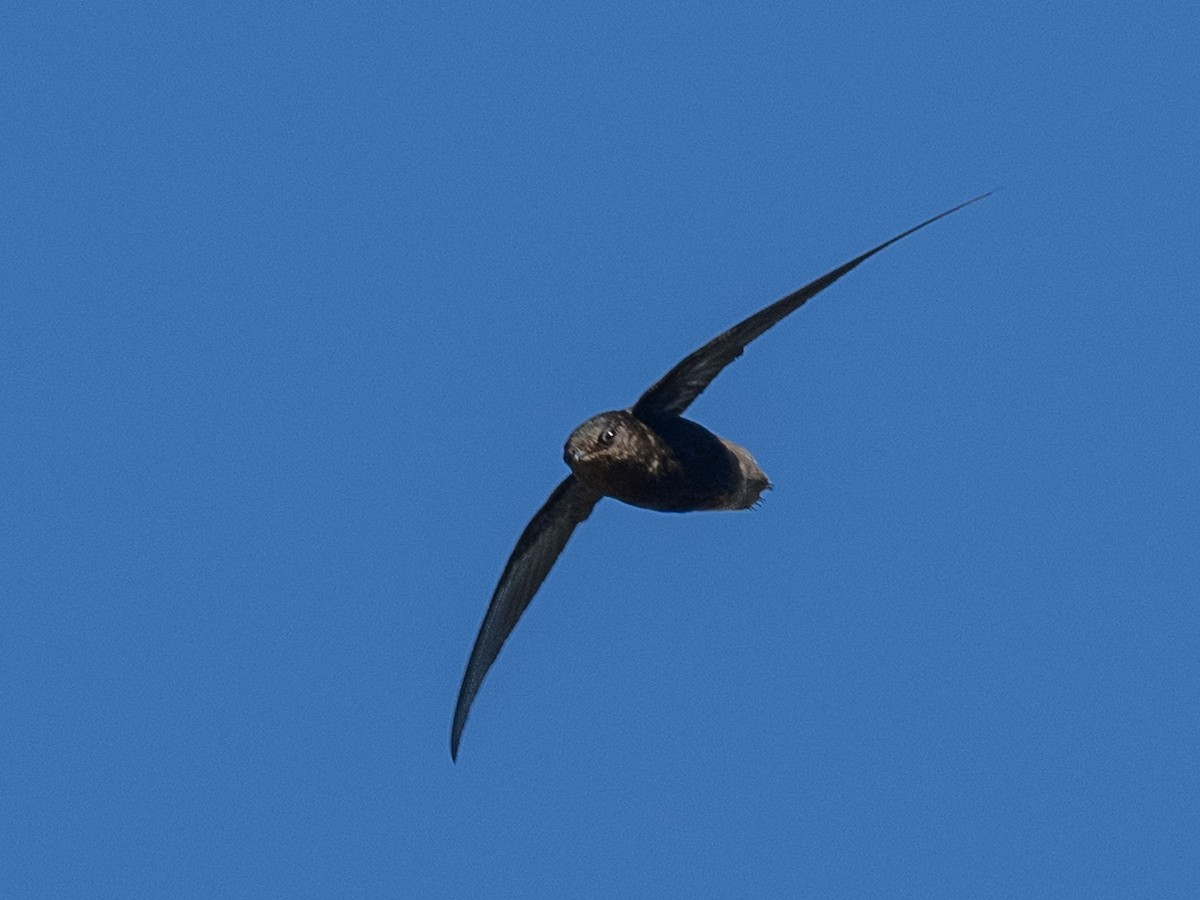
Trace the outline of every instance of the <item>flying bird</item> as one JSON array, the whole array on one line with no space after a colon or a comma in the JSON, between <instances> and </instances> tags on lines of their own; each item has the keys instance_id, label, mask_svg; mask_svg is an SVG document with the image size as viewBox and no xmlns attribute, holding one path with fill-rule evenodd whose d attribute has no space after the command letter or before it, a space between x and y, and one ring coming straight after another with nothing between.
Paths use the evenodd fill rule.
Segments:
<instances>
[{"instance_id":1,"label":"flying bird","mask_svg":"<svg viewBox=\"0 0 1200 900\"><path fill-rule=\"evenodd\" d=\"M818 293L874 255L924 227L990 195L990 191L943 212L887 240L745 319L684 358L627 409L598 413L576 428L566 441L562 457L572 472L559 484L522 533L499 579L469 658L455 708L451 731L451 757L456 760L462 732L475 696L504 643L579 524L587 519L597 502L606 495L635 506L666 512L745 509L754 506L771 484L748 450L681 416L686 409L746 346Z\"/></svg>"}]
</instances>

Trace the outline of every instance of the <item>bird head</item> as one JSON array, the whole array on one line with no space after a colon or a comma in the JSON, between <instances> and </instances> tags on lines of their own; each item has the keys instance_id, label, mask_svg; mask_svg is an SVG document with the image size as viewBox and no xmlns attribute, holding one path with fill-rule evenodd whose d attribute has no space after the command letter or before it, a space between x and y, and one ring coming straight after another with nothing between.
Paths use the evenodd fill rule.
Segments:
<instances>
[{"instance_id":1,"label":"bird head","mask_svg":"<svg viewBox=\"0 0 1200 900\"><path fill-rule=\"evenodd\" d=\"M564 461L578 474L578 467L585 467L590 463L628 451L636 436L631 428L632 415L625 411L609 411L593 416L576 428L569 437L564 447Z\"/></svg>"}]
</instances>

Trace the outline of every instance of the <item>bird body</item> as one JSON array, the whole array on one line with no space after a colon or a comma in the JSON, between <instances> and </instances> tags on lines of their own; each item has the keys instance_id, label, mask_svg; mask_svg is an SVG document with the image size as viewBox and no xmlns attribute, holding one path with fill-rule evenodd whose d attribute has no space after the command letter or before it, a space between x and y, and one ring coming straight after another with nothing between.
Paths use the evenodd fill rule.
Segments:
<instances>
[{"instance_id":1,"label":"bird body","mask_svg":"<svg viewBox=\"0 0 1200 900\"><path fill-rule=\"evenodd\" d=\"M602 497L608 496L639 507L666 512L745 509L755 505L771 484L748 450L726 440L681 415L721 371L742 353L747 345L807 301L867 259L918 230L989 195L983 194L933 217L884 242L746 318L684 358L627 409L599 413L583 423L568 437L562 456L571 470L522 532L498 582L470 656L456 704L451 731L451 756L455 759L469 710L486 674L506 640L573 533Z\"/></svg>"},{"instance_id":2,"label":"bird body","mask_svg":"<svg viewBox=\"0 0 1200 900\"><path fill-rule=\"evenodd\" d=\"M563 458L579 480L599 493L635 506L666 512L749 508L770 485L748 450L721 438L699 424L679 416L662 416L645 421L629 410L600 413L579 426L567 440Z\"/></svg>"}]
</instances>

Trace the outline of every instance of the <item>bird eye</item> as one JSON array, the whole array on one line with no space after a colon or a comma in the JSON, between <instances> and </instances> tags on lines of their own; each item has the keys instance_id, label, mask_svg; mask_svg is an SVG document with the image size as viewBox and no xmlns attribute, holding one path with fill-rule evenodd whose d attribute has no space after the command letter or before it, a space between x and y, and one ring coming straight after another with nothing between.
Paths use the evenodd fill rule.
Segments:
<instances>
[{"instance_id":1,"label":"bird eye","mask_svg":"<svg viewBox=\"0 0 1200 900\"><path fill-rule=\"evenodd\" d=\"M600 442L605 445L611 444L615 438L617 432L612 428L607 428L600 436Z\"/></svg>"}]
</instances>

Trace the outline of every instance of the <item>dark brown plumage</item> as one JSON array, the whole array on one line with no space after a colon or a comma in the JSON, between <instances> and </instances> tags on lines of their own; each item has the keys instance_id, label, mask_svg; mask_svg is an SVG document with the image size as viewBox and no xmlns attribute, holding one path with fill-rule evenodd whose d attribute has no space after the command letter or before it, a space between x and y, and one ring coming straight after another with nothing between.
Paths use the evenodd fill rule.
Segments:
<instances>
[{"instance_id":1,"label":"dark brown plumage","mask_svg":"<svg viewBox=\"0 0 1200 900\"><path fill-rule=\"evenodd\" d=\"M571 433L564 448L564 459L572 472L556 488L522 533L497 585L468 662L455 709L451 733L451 756L456 759L461 736L473 699L499 651L579 523L585 520L601 497L609 496L635 506L666 512L750 508L771 485L749 452L680 416L726 366L740 355L749 343L862 262L905 237L990 194L983 194L937 215L884 242L743 320L682 360L626 410L604 412L590 418Z\"/></svg>"}]
</instances>

